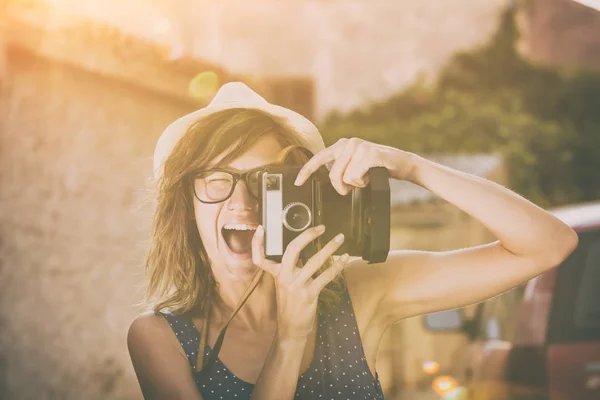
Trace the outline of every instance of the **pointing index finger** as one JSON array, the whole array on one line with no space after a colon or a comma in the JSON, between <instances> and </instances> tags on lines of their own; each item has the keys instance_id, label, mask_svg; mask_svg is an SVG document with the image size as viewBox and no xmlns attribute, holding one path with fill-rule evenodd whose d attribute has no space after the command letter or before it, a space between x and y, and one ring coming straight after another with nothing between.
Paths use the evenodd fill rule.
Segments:
<instances>
[{"instance_id":1,"label":"pointing index finger","mask_svg":"<svg viewBox=\"0 0 600 400\"><path fill-rule=\"evenodd\" d=\"M298 186L302 185L306 180L309 177L321 167L334 159L333 154L334 154L331 148L326 149L322 150L311 158L300 170L294 184Z\"/></svg>"}]
</instances>

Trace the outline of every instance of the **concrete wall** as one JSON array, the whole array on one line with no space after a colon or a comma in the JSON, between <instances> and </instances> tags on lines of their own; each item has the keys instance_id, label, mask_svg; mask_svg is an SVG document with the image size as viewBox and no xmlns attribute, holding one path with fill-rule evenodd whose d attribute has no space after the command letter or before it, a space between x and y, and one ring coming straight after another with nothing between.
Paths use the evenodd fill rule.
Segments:
<instances>
[{"instance_id":1,"label":"concrete wall","mask_svg":"<svg viewBox=\"0 0 600 400\"><path fill-rule=\"evenodd\" d=\"M128 357L125 340L127 326L136 313L131 305L140 299L144 256L151 220L152 201L146 202L145 186L151 171L151 157L157 137L166 125L187 110L186 106L137 87L33 56L13 49L8 55L7 69L0 100L0 314L0 380L0 399L102 399L133 398L139 392Z\"/></svg>"}]
</instances>

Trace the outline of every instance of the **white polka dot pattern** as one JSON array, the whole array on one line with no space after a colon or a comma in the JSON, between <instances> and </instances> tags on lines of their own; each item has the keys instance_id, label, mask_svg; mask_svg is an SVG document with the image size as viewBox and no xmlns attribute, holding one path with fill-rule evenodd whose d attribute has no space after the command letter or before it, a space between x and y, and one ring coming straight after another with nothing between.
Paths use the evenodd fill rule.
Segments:
<instances>
[{"instance_id":1,"label":"white polka dot pattern","mask_svg":"<svg viewBox=\"0 0 600 400\"><path fill-rule=\"evenodd\" d=\"M314 357L307 371L299 377L294 399L303 400L319 398L331 400L361 399L384 400L383 392L377 374L373 377L366 361L350 298L347 290L345 290L339 307L331 313L319 312L317 339ZM196 383L204 399L208 400L219 399L249 399L254 385L237 378L218 358L212 368L206 375L196 372ZM193 369L196 367L196 353L200 340L200 335L189 317L175 315L167 311L160 312L168 321L180 342ZM206 345L205 360L211 352L210 347Z\"/></svg>"}]
</instances>

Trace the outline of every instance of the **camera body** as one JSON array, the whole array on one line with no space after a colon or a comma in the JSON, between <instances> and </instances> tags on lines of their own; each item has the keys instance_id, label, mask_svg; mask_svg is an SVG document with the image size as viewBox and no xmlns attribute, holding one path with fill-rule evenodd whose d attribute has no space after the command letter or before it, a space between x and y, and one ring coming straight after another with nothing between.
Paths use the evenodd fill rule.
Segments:
<instances>
[{"instance_id":1,"label":"camera body","mask_svg":"<svg viewBox=\"0 0 600 400\"><path fill-rule=\"evenodd\" d=\"M382 262L386 260L390 243L390 195L388 170L382 167L376 167L369 170L369 184L364 188L355 188L345 196L338 193L333 186L328 175L322 170L314 174L300 187L293 184L301 168L300 166L277 165L265 168L259 175L259 218L265 230L265 254L267 259L280 261L289 243L307 229L322 224L327 228L324 234L312 242L301 251L300 258L306 260L316 253L320 248L340 233L345 234L345 241L334 254L339 255L347 253L351 256L359 256L370 263Z\"/></svg>"}]
</instances>

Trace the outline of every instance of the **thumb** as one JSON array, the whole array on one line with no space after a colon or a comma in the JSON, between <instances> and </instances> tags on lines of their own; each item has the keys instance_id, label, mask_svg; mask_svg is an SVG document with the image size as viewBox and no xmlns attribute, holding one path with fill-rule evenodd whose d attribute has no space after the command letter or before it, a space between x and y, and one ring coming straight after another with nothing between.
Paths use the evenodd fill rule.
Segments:
<instances>
[{"instance_id":1,"label":"thumb","mask_svg":"<svg viewBox=\"0 0 600 400\"><path fill-rule=\"evenodd\" d=\"M272 275L276 275L278 268L278 263L266 259L265 256L263 247L264 241L264 229L262 225L259 225L254 234L252 238L251 246L252 248L252 259L254 264L263 270L271 274Z\"/></svg>"}]
</instances>

